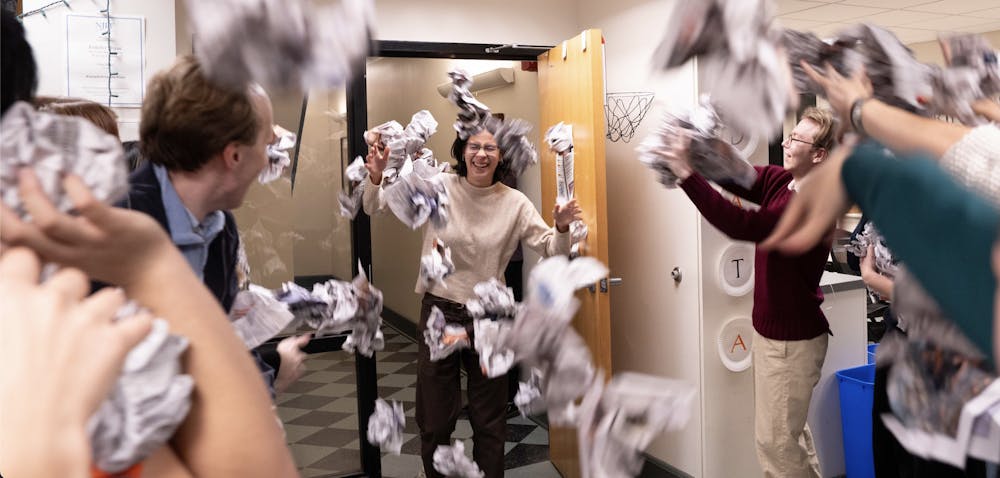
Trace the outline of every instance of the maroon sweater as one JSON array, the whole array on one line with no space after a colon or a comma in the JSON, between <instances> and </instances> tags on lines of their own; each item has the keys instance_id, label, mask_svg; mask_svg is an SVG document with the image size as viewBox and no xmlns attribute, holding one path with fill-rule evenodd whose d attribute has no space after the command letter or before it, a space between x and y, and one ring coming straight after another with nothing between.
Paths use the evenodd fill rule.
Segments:
<instances>
[{"instance_id":1,"label":"maroon sweater","mask_svg":"<svg viewBox=\"0 0 1000 478\"><path fill-rule=\"evenodd\" d=\"M776 340L800 340L811 339L829 331L829 325L820 308L824 296L818 286L830 249L830 241L824 241L800 256L788 256L776 251L755 250L754 303L752 317L755 330L762 336ZM733 204L716 191L702 176L694 173L680 185L708 222L732 239L757 243L769 236L794 193L788 188L793 176L783 168L776 166L756 167L758 179L749 190L734 186L725 186L726 189L740 197L760 205L760 209L756 211L745 210Z\"/></svg>"}]
</instances>

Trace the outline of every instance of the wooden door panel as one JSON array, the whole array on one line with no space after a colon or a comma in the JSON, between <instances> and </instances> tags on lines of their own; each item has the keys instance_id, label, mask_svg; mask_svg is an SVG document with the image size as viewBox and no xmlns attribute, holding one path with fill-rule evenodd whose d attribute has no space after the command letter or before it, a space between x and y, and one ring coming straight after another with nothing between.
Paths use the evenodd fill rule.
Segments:
<instances>
[{"instance_id":1,"label":"wooden door panel","mask_svg":"<svg viewBox=\"0 0 1000 478\"><path fill-rule=\"evenodd\" d=\"M539 131L542 138L549 127L561 121L573 126L575 194L583 211L583 218L590 231L581 251L608 265L607 218L605 160L604 85L602 36L600 30L590 29L539 56L538 70L540 113ZM576 294L582 304L572 324L590 348L595 365L609 375L611 370L610 295L599 288L593 292L584 288ZM550 458L564 477L580 477L580 471L575 429L550 427ZM541 152L542 205L555 204L556 193L555 155L546 150ZM543 211L547 221L552 222L551 209Z\"/></svg>"}]
</instances>

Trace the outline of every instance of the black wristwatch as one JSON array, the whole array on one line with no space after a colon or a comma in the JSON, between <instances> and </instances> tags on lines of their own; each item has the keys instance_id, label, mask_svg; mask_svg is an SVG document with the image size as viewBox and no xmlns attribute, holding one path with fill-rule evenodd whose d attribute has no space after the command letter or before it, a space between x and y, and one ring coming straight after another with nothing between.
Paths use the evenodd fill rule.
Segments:
<instances>
[{"instance_id":1,"label":"black wristwatch","mask_svg":"<svg viewBox=\"0 0 1000 478\"><path fill-rule=\"evenodd\" d=\"M850 111L850 121L853 130L860 135L865 135L862 118L862 110L863 104L870 98L859 98L852 103Z\"/></svg>"}]
</instances>

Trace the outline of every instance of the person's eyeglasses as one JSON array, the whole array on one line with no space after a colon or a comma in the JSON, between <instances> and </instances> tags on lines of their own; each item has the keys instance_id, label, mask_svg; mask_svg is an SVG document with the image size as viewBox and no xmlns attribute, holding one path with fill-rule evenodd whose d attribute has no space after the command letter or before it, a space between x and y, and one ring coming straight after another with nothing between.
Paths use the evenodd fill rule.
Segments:
<instances>
[{"instance_id":1,"label":"person's eyeglasses","mask_svg":"<svg viewBox=\"0 0 1000 478\"><path fill-rule=\"evenodd\" d=\"M809 145L814 145L814 143L813 142L809 142L796 138L793 136L788 136L783 140L782 144L791 144L791 142L798 142L803 143Z\"/></svg>"},{"instance_id":2,"label":"person's eyeglasses","mask_svg":"<svg viewBox=\"0 0 1000 478\"><path fill-rule=\"evenodd\" d=\"M492 155L497 153L499 149L497 145L490 144L484 145L470 143L466 145L466 147L468 152L474 155L477 154L481 150L485 151L486 154Z\"/></svg>"}]
</instances>

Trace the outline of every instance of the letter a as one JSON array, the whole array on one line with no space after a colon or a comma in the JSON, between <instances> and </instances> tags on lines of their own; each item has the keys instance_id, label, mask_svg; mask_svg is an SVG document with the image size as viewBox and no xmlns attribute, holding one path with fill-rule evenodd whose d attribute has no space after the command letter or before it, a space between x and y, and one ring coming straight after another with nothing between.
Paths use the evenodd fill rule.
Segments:
<instances>
[{"instance_id":1,"label":"letter a","mask_svg":"<svg viewBox=\"0 0 1000 478\"><path fill-rule=\"evenodd\" d=\"M742 347L745 352L747 349L743 340L740 334L738 334L736 340L735 340L731 349L730 353L733 353L736 347L738 346Z\"/></svg>"}]
</instances>

